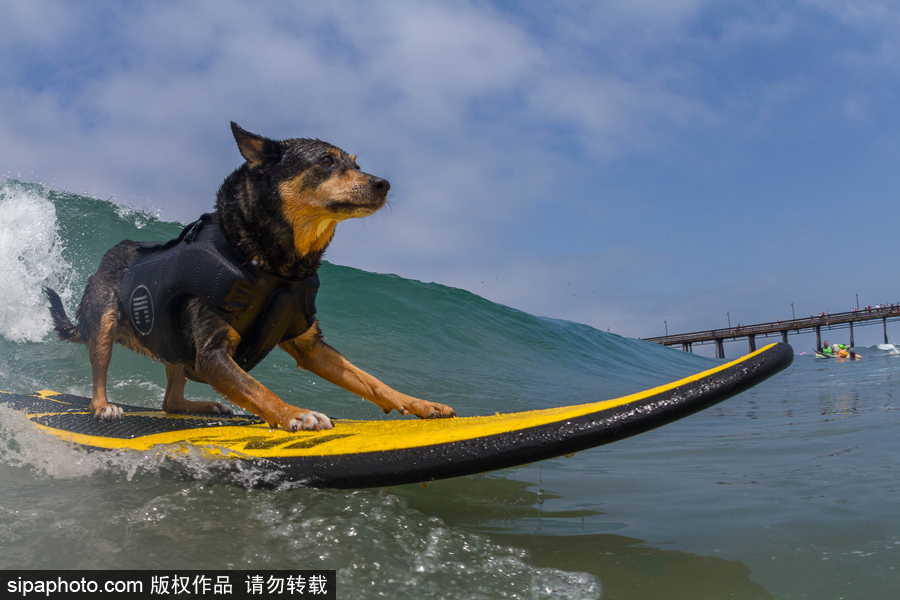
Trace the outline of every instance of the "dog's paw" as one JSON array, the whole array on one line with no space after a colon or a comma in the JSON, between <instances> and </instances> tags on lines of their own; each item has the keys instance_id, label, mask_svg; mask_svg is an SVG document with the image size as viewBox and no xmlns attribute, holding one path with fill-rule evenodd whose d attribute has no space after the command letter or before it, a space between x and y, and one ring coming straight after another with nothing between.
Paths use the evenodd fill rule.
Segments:
<instances>
[{"instance_id":1,"label":"dog's paw","mask_svg":"<svg viewBox=\"0 0 900 600\"><path fill-rule=\"evenodd\" d=\"M108 404L94 411L94 417L105 421L109 421L117 419L124 419L124 410L120 407L112 404Z\"/></svg>"},{"instance_id":2,"label":"dog's paw","mask_svg":"<svg viewBox=\"0 0 900 600\"><path fill-rule=\"evenodd\" d=\"M449 418L457 416L453 408L443 404L423 400L419 400L399 411L402 415L413 414L420 418L426 418L430 419L439 418Z\"/></svg>"},{"instance_id":3,"label":"dog's paw","mask_svg":"<svg viewBox=\"0 0 900 600\"><path fill-rule=\"evenodd\" d=\"M316 431L333 429L333 424L329 418L324 414L312 411L307 411L290 419L285 426L286 430L291 432L304 431Z\"/></svg>"},{"instance_id":4,"label":"dog's paw","mask_svg":"<svg viewBox=\"0 0 900 600\"><path fill-rule=\"evenodd\" d=\"M233 409L223 403L217 402L190 402L181 412L197 413L204 414L210 414L233 415L234 413Z\"/></svg>"},{"instance_id":5,"label":"dog's paw","mask_svg":"<svg viewBox=\"0 0 900 600\"><path fill-rule=\"evenodd\" d=\"M210 412L214 414L234 415L234 412L232 408L224 404L217 402L213 402Z\"/></svg>"},{"instance_id":6,"label":"dog's paw","mask_svg":"<svg viewBox=\"0 0 900 600\"><path fill-rule=\"evenodd\" d=\"M183 410L178 412L184 412L206 414L234 415L233 409L223 403L217 402L191 402L191 404Z\"/></svg>"},{"instance_id":7,"label":"dog's paw","mask_svg":"<svg viewBox=\"0 0 900 600\"><path fill-rule=\"evenodd\" d=\"M164 400L163 410L168 413L185 413L223 415L233 415L235 411L227 405L219 402L211 401L192 401L181 398L179 399L175 398Z\"/></svg>"},{"instance_id":8,"label":"dog's paw","mask_svg":"<svg viewBox=\"0 0 900 600\"><path fill-rule=\"evenodd\" d=\"M428 402L430 406L426 411L426 415L420 415L420 418L449 418L456 417L455 410L451 407L440 403Z\"/></svg>"}]
</instances>

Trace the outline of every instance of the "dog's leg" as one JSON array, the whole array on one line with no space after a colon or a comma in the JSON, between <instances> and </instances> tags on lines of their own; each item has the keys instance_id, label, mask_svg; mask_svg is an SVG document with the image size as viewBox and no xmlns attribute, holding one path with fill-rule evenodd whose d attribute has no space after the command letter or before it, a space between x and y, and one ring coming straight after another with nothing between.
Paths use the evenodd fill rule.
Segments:
<instances>
[{"instance_id":1,"label":"dog's leg","mask_svg":"<svg viewBox=\"0 0 900 600\"><path fill-rule=\"evenodd\" d=\"M279 345L296 360L299 367L310 371L326 380L376 404L386 413L396 410L402 415L413 414L421 418L442 418L455 416L455 411L447 405L419 399L398 392L371 375L355 366L339 352L325 343L316 323L310 330L298 337Z\"/></svg>"},{"instance_id":2,"label":"dog's leg","mask_svg":"<svg viewBox=\"0 0 900 600\"><path fill-rule=\"evenodd\" d=\"M219 402L207 402L187 400L184 395L186 380L182 366L165 363L167 385L163 402L163 411L170 413L198 413L221 414L233 414L233 409Z\"/></svg>"},{"instance_id":3,"label":"dog's leg","mask_svg":"<svg viewBox=\"0 0 900 600\"><path fill-rule=\"evenodd\" d=\"M261 417L272 427L280 426L289 431L333 429L333 425L330 419L324 414L286 404L272 392L240 368L225 348L198 351L195 366L197 373L215 389L235 404Z\"/></svg>"},{"instance_id":4,"label":"dog's leg","mask_svg":"<svg viewBox=\"0 0 900 600\"><path fill-rule=\"evenodd\" d=\"M113 344L113 332L117 321L115 313L109 312L102 316L98 330L88 341L88 348L92 371L93 388L90 408L93 415L98 418L105 420L110 420L124 417L124 412L120 407L113 405L108 402L106 391L108 369L111 359Z\"/></svg>"}]
</instances>

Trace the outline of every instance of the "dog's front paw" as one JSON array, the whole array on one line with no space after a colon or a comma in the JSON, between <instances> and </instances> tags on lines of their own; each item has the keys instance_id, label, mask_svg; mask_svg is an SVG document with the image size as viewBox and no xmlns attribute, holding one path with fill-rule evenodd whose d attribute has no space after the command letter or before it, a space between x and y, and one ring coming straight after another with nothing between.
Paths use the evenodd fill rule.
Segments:
<instances>
[{"instance_id":1,"label":"dog's front paw","mask_svg":"<svg viewBox=\"0 0 900 600\"><path fill-rule=\"evenodd\" d=\"M418 415L422 418L447 418L456 417L455 410L451 407L443 404L431 402L426 402L429 406L426 410L426 415Z\"/></svg>"},{"instance_id":2,"label":"dog's front paw","mask_svg":"<svg viewBox=\"0 0 900 600\"><path fill-rule=\"evenodd\" d=\"M284 426L286 430L291 432L304 431L316 431L333 429L333 424L329 418L324 414L312 411L306 411L291 418Z\"/></svg>"},{"instance_id":3,"label":"dog's front paw","mask_svg":"<svg viewBox=\"0 0 900 600\"><path fill-rule=\"evenodd\" d=\"M105 421L109 421L117 419L124 419L124 412L122 408L118 406L110 404L105 405L93 411L94 417Z\"/></svg>"},{"instance_id":4,"label":"dog's front paw","mask_svg":"<svg viewBox=\"0 0 900 600\"><path fill-rule=\"evenodd\" d=\"M416 400L404 408L399 410L403 415L412 414L420 418L449 418L457 416L454 409L446 405L434 402L422 400Z\"/></svg>"}]
</instances>

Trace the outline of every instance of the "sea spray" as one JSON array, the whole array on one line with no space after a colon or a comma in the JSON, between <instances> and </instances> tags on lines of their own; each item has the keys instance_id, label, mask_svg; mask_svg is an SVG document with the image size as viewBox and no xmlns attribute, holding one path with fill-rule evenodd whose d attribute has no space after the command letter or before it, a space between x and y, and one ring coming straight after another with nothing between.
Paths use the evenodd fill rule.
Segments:
<instances>
[{"instance_id":1,"label":"sea spray","mask_svg":"<svg viewBox=\"0 0 900 600\"><path fill-rule=\"evenodd\" d=\"M3 297L0 307L0 335L13 342L40 341L52 330L52 323L42 292L42 286L48 286L57 290L66 303L72 298L70 282L71 266L63 256L64 244L59 235L56 210L45 189L34 184L26 185L6 180L0 186L0 287Z\"/></svg>"}]
</instances>

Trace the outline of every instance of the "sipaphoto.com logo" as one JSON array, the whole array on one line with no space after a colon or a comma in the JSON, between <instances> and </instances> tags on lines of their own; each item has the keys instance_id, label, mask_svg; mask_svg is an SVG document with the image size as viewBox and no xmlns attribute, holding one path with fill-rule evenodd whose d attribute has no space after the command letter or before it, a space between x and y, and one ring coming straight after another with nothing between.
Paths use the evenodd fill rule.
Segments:
<instances>
[{"instance_id":1,"label":"sipaphoto.com logo","mask_svg":"<svg viewBox=\"0 0 900 600\"><path fill-rule=\"evenodd\" d=\"M58 594L69 596L76 594L96 594L100 593L139 594L143 593L143 581L107 580L99 581L83 577L79 579L70 579L59 576L55 579L36 579L32 577L22 576L7 581L7 590L10 594L14 594L24 597L37 594L47 597Z\"/></svg>"}]
</instances>

